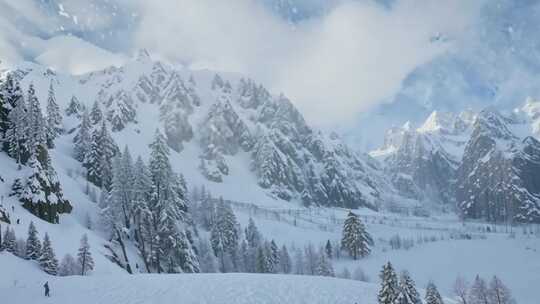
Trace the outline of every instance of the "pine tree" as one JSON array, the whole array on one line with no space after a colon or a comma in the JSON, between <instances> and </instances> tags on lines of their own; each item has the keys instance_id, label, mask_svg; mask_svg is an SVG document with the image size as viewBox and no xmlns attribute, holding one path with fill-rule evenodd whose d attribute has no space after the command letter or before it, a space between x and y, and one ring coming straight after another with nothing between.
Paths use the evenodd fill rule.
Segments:
<instances>
[{"instance_id":1,"label":"pine tree","mask_svg":"<svg viewBox=\"0 0 540 304\"><path fill-rule=\"evenodd\" d=\"M407 271L403 271L400 277L398 295L394 302L396 304L421 304L420 296L416 289L414 282Z\"/></svg>"},{"instance_id":2,"label":"pine tree","mask_svg":"<svg viewBox=\"0 0 540 304\"><path fill-rule=\"evenodd\" d=\"M91 182L100 187L110 188L110 179L112 175L112 169L111 161L118 152L118 149L114 141L110 135L105 121L102 121L101 127L93 132L89 151L88 151L83 164L87 170L87 179ZM104 176L106 180L103 180Z\"/></svg>"},{"instance_id":3,"label":"pine tree","mask_svg":"<svg viewBox=\"0 0 540 304\"><path fill-rule=\"evenodd\" d=\"M280 251L280 271L285 274L287 274L291 273L292 269L292 263L291 258L285 245L283 245Z\"/></svg>"},{"instance_id":4,"label":"pine tree","mask_svg":"<svg viewBox=\"0 0 540 304\"><path fill-rule=\"evenodd\" d=\"M163 135L157 131L156 137L150 147L151 151L150 156L150 163L149 167L152 179L152 198L149 204L149 208L151 216L151 233L157 238L157 242L151 245L157 247L152 257L153 262L158 272L166 271L183 272L199 272L199 265L197 259L190 242L185 232L180 229L178 223L185 220L187 208L185 193L181 193L185 188L179 177L172 171L169 159L169 150Z\"/></svg>"},{"instance_id":5,"label":"pine tree","mask_svg":"<svg viewBox=\"0 0 540 304\"><path fill-rule=\"evenodd\" d=\"M269 254L268 256L270 268L270 272L274 273L278 273L280 269L279 270L280 260L280 254L279 249L277 245L274 240L271 240L269 247Z\"/></svg>"},{"instance_id":6,"label":"pine tree","mask_svg":"<svg viewBox=\"0 0 540 304\"><path fill-rule=\"evenodd\" d=\"M319 260L317 268L317 275L322 276L334 277L335 275L333 268L326 255L323 251L319 255Z\"/></svg>"},{"instance_id":7,"label":"pine tree","mask_svg":"<svg viewBox=\"0 0 540 304\"><path fill-rule=\"evenodd\" d=\"M5 134L4 143L4 147L10 156L16 160L18 164L22 164L26 154L28 152L26 143L28 131L28 124L26 103L22 95L17 98L14 106L8 116L8 125Z\"/></svg>"},{"instance_id":8,"label":"pine tree","mask_svg":"<svg viewBox=\"0 0 540 304\"><path fill-rule=\"evenodd\" d=\"M92 139L92 126L90 121L89 114L85 108L82 113L81 123L77 132L74 138L74 158L81 162L84 162L89 151L91 147Z\"/></svg>"},{"instance_id":9,"label":"pine tree","mask_svg":"<svg viewBox=\"0 0 540 304\"><path fill-rule=\"evenodd\" d=\"M302 250L298 249L296 251L295 249L294 262L294 274L298 275L302 275L306 274L305 267L305 263L303 254Z\"/></svg>"},{"instance_id":10,"label":"pine tree","mask_svg":"<svg viewBox=\"0 0 540 304\"><path fill-rule=\"evenodd\" d=\"M85 110L85 108L76 97L76 96L73 95L68 106L65 111L66 115L69 116L74 116L77 118L81 118L82 115Z\"/></svg>"},{"instance_id":11,"label":"pine tree","mask_svg":"<svg viewBox=\"0 0 540 304\"><path fill-rule=\"evenodd\" d=\"M93 104L92 108L89 114L90 122L93 126L95 126L102 123L103 122L103 118L104 116L102 111L100 105L97 100L93 103Z\"/></svg>"},{"instance_id":12,"label":"pine tree","mask_svg":"<svg viewBox=\"0 0 540 304\"><path fill-rule=\"evenodd\" d=\"M77 262L81 270L80 274L84 276L87 273L93 270L94 268L94 263L90 250L90 246L88 242L88 238L86 234L85 233L81 239L81 244L79 249L78 250L77 258Z\"/></svg>"},{"instance_id":13,"label":"pine tree","mask_svg":"<svg viewBox=\"0 0 540 304\"><path fill-rule=\"evenodd\" d=\"M201 239L199 241L199 245L197 246L199 259L200 263L201 273L214 273L218 271L218 267L216 258L212 251L212 249L208 241L209 240Z\"/></svg>"},{"instance_id":14,"label":"pine tree","mask_svg":"<svg viewBox=\"0 0 540 304\"><path fill-rule=\"evenodd\" d=\"M488 292L488 300L490 304L515 304L515 300L514 300L508 287L505 286L502 282L497 276L493 276L492 280L490 282Z\"/></svg>"},{"instance_id":15,"label":"pine tree","mask_svg":"<svg viewBox=\"0 0 540 304\"><path fill-rule=\"evenodd\" d=\"M437 289L436 285L432 282L429 282L426 288L425 303L426 304L444 304L443 300L440 294Z\"/></svg>"},{"instance_id":16,"label":"pine tree","mask_svg":"<svg viewBox=\"0 0 540 304\"><path fill-rule=\"evenodd\" d=\"M68 276L77 275L81 273L79 266L74 258L71 254L66 254L62 259L60 263L60 265L58 269L58 275L61 276Z\"/></svg>"},{"instance_id":17,"label":"pine tree","mask_svg":"<svg viewBox=\"0 0 540 304\"><path fill-rule=\"evenodd\" d=\"M489 304L488 297L488 290L487 285L484 279L477 275L471 286L469 291L468 300L467 304Z\"/></svg>"},{"instance_id":18,"label":"pine tree","mask_svg":"<svg viewBox=\"0 0 540 304\"><path fill-rule=\"evenodd\" d=\"M14 230L7 227L2 240L2 250L4 250L11 253L16 254L16 237L15 232Z\"/></svg>"},{"instance_id":19,"label":"pine tree","mask_svg":"<svg viewBox=\"0 0 540 304\"><path fill-rule=\"evenodd\" d=\"M18 81L13 74L14 73L9 73L6 78L4 82L0 86L0 138L4 137L7 132L10 125L10 119L9 117L12 110L20 103L20 99L24 99L20 85ZM4 142L3 149L5 152L9 150L8 144Z\"/></svg>"},{"instance_id":20,"label":"pine tree","mask_svg":"<svg viewBox=\"0 0 540 304\"><path fill-rule=\"evenodd\" d=\"M216 222L212 230L211 237L212 248L213 248L217 257L222 249L224 253L226 253L233 255L237 249L239 239L238 230L237 231L238 224L232 208L221 199L217 206L216 217Z\"/></svg>"},{"instance_id":21,"label":"pine tree","mask_svg":"<svg viewBox=\"0 0 540 304\"><path fill-rule=\"evenodd\" d=\"M27 259L34 260L38 260L41 255L41 243L38 237L38 233L33 222L30 222L29 228L28 231L28 236L26 242L26 252L25 254Z\"/></svg>"},{"instance_id":22,"label":"pine tree","mask_svg":"<svg viewBox=\"0 0 540 304\"><path fill-rule=\"evenodd\" d=\"M325 246L325 253L328 259L332 259L333 257L333 250L330 240L327 240L327 242Z\"/></svg>"},{"instance_id":23,"label":"pine tree","mask_svg":"<svg viewBox=\"0 0 540 304\"><path fill-rule=\"evenodd\" d=\"M378 295L378 304L394 304L398 296L399 290L397 276L390 262L389 262L385 265L384 265L380 275L381 281L381 288Z\"/></svg>"},{"instance_id":24,"label":"pine tree","mask_svg":"<svg viewBox=\"0 0 540 304\"><path fill-rule=\"evenodd\" d=\"M343 248L347 250L352 257L356 260L358 256L363 257L367 256L371 251L370 246L374 245L371 237L367 231L366 231L365 227L357 215L351 212L350 211L344 224L341 244Z\"/></svg>"},{"instance_id":25,"label":"pine tree","mask_svg":"<svg viewBox=\"0 0 540 304\"><path fill-rule=\"evenodd\" d=\"M261 243L262 237L255 224L254 220L250 217L249 220L248 225L245 230L245 236L248 246L252 248L257 248Z\"/></svg>"},{"instance_id":26,"label":"pine tree","mask_svg":"<svg viewBox=\"0 0 540 304\"><path fill-rule=\"evenodd\" d=\"M30 84L27 94L28 109L27 114L27 144L29 152L30 158L33 155L37 156L40 151L40 149L46 146L46 124L41 110L41 106L39 100L36 95L33 84Z\"/></svg>"},{"instance_id":27,"label":"pine tree","mask_svg":"<svg viewBox=\"0 0 540 304\"><path fill-rule=\"evenodd\" d=\"M264 249L262 245L257 248L256 261L256 272L259 273L269 273L270 271L270 266Z\"/></svg>"},{"instance_id":28,"label":"pine tree","mask_svg":"<svg viewBox=\"0 0 540 304\"><path fill-rule=\"evenodd\" d=\"M51 82L49 90L46 109L47 113L46 126L47 145L50 149L54 147L54 140L61 134L62 130L62 117L60 112L60 108L57 103L56 100L54 89L52 82Z\"/></svg>"},{"instance_id":29,"label":"pine tree","mask_svg":"<svg viewBox=\"0 0 540 304\"><path fill-rule=\"evenodd\" d=\"M49 237L47 233L45 233L43 244L42 253L39 259L39 264L42 270L51 275L57 275L58 269L58 260L56 259L54 251Z\"/></svg>"}]
</instances>

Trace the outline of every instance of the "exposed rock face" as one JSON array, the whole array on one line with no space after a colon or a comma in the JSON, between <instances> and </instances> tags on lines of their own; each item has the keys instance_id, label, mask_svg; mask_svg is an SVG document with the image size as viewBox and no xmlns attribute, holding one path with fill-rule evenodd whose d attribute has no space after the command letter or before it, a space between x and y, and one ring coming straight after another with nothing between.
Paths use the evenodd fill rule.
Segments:
<instances>
[{"instance_id":1,"label":"exposed rock face","mask_svg":"<svg viewBox=\"0 0 540 304\"><path fill-rule=\"evenodd\" d=\"M474 130L465 150L461 165L458 170L458 181L456 189L456 197L463 216L473 218L482 218L492 221L540 221L540 143L532 137L521 139L511 131L513 121L500 115L496 110L488 109L480 113L474 125Z\"/></svg>"},{"instance_id":2,"label":"exposed rock face","mask_svg":"<svg viewBox=\"0 0 540 304\"><path fill-rule=\"evenodd\" d=\"M469 124L460 117L449 113L442 113L434 112L419 129L414 129L408 124L400 128L394 128L388 131L385 140L385 145L380 152L387 171L393 184L401 194L412 199L423 200L429 199L446 203L453 203L454 197L452 188L460 158L459 150L465 145L464 135L468 128Z\"/></svg>"}]
</instances>

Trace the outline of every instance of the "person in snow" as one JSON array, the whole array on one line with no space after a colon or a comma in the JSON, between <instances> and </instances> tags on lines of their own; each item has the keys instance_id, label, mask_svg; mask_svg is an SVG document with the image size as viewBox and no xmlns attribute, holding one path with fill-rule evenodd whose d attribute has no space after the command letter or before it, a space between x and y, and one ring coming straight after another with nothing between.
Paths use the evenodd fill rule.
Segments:
<instances>
[{"instance_id":1,"label":"person in snow","mask_svg":"<svg viewBox=\"0 0 540 304\"><path fill-rule=\"evenodd\" d=\"M50 293L49 295L50 289L49 290L48 280L43 286L45 290L45 295L46 297L50 297Z\"/></svg>"}]
</instances>

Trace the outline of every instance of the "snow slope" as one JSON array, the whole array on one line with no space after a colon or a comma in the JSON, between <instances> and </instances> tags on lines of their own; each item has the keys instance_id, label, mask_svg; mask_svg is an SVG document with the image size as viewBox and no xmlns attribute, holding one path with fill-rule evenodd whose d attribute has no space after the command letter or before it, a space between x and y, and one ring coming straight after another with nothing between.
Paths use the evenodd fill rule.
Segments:
<instances>
[{"instance_id":1,"label":"snow slope","mask_svg":"<svg viewBox=\"0 0 540 304\"><path fill-rule=\"evenodd\" d=\"M3 272L0 276L0 292L3 302L13 304L40 303L71 304L75 302L79 304L99 304L104 303L129 304L162 303L241 304L245 303L278 304L284 303L337 304L350 304L355 303L376 304L377 285L353 281L318 277L242 274L206 274L184 275L117 275L82 277L52 277L44 274L38 268L8 254L0 254L0 268ZM51 298L44 298L42 285L48 280L51 290Z\"/></svg>"}]
</instances>

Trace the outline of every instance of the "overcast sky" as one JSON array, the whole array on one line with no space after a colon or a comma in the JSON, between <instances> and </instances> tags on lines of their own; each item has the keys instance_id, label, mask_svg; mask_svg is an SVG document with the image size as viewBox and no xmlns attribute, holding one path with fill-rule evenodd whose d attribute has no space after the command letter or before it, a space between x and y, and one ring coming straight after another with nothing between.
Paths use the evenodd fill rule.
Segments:
<instances>
[{"instance_id":1,"label":"overcast sky","mask_svg":"<svg viewBox=\"0 0 540 304\"><path fill-rule=\"evenodd\" d=\"M163 0L157 1L134 0L138 23L126 37L133 48L125 53L133 52L137 48L146 48L157 57L194 66L244 73L265 84L275 93L284 92L301 110L312 124L323 126L352 120L361 112L389 98L399 90L402 81L413 69L452 48L452 42L469 29L478 14L480 1L459 0L449 1L427 0L404 0L382 1L393 5L383 5L371 0L336 0L337 5L325 15L305 20L294 26L273 13L259 1L249 0ZM54 47L46 42L25 41L26 45L32 45L35 56L43 62L76 72L83 72L91 69L92 64L74 64L90 57L97 68L118 61L118 53L113 57L99 53L93 56L80 48L90 48L87 43L71 39L61 42L65 47ZM16 58L13 46L13 34L10 38L5 33L0 35L0 56ZM47 24L46 16L38 17L34 10L28 9L33 20L40 20L39 24ZM430 39L442 33L448 39L433 44ZM30 6L34 0L17 1L19 7ZM73 6L88 5L88 1L67 1ZM72 51L76 44L79 52ZM126 0L115 0L121 4Z\"/></svg>"}]
</instances>

